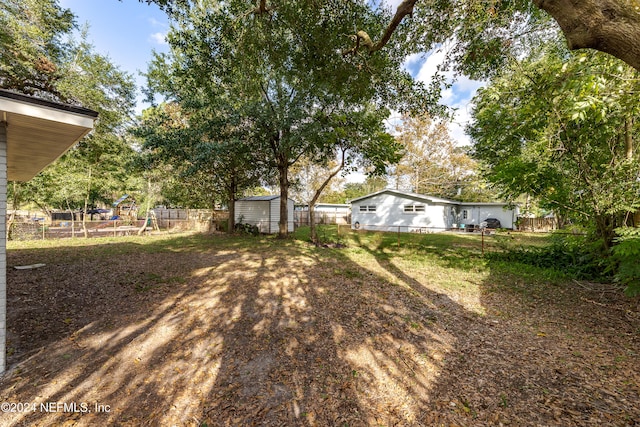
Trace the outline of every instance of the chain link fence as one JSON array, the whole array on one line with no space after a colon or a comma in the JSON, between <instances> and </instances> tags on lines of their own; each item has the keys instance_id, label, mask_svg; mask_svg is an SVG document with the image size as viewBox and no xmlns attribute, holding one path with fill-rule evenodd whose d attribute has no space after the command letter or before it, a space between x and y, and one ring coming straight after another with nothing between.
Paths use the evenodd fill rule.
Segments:
<instances>
[{"instance_id":1,"label":"chain link fence","mask_svg":"<svg viewBox=\"0 0 640 427\"><path fill-rule=\"evenodd\" d=\"M185 231L206 232L222 229L223 225L227 221L228 213L223 211L178 209L154 209L153 213L147 218L111 217L107 214L103 215L91 215L92 219L87 219L83 225L82 214L65 213L65 215L52 215L52 219L41 217L25 217L9 218L7 225L7 239L14 240L56 239L75 237L114 237L157 232L181 232Z\"/></svg>"}]
</instances>

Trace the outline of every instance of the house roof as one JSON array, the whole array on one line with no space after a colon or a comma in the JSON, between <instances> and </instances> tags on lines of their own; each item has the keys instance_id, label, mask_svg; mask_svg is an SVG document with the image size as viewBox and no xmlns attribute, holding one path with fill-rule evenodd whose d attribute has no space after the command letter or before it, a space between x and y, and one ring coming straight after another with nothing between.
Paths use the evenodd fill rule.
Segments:
<instances>
[{"instance_id":1,"label":"house roof","mask_svg":"<svg viewBox=\"0 0 640 427\"><path fill-rule=\"evenodd\" d=\"M391 189L386 189L353 199L347 202L351 203L373 197L380 194L394 194L403 197L415 199L424 200L425 202L438 203L459 204L460 202L421 194Z\"/></svg>"},{"instance_id":2,"label":"house roof","mask_svg":"<svg viewBox=\"0 0 640 427\"><path fill-rule=\"evenodd\" d=\"M376 192L350 200L349 203L360 201L381 194L393 194L402 197L418 200L422 200L428 203L436 203L449 204L463 206L504 206L508 204L504 202L464 202L452 200L426 195L392 189L385 189L380 191Z\"/></svg>"},{"instance_id":3,"label":"house roof","mask_svg":"<svg viewBox=\"0 0 640 427\"><path fill-rule=\"evenodd\" d=\"M91 130L98 113L88 109L50 101L5 90L0 90L0 122L6 123L7 149L7 180L27 181L60 156L82 138Z\"/></svg>"}]
</instances>

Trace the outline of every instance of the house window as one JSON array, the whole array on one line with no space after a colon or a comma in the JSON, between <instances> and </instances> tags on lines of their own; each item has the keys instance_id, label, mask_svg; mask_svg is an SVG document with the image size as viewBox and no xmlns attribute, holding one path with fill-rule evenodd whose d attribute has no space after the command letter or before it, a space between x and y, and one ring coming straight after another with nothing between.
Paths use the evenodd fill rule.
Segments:
<instances>
[{"instance_id":1,"label":"house window","mask_svg":"<svg viewBox=\"0 0 640 427\"><path fill-rule=\"evenodd\" d=\"M410 213L425 212L425 206L423 205L404 205L404 212L406 213Z\"/></svg>"},{"instance_id":2,"label":"house window","mask_svg":"<svg viewBox=\"0 0 640 427\"><path fill-rule=\"evenodd\" d=\"M463 210L463 219L466 219L464 220L468 219L468 212L467 210Z\"/></svg>"},{"instance_id":3,"label":"house window","mask_svg":"<svg viewBox=\"0 0 640 427\"><path fill-rule=\"evenodd\" d=\"M376 206L374 205L360 205L359 207L359 211L362 212L375 212L376 210Z\"/></svg>"}]
</instances>

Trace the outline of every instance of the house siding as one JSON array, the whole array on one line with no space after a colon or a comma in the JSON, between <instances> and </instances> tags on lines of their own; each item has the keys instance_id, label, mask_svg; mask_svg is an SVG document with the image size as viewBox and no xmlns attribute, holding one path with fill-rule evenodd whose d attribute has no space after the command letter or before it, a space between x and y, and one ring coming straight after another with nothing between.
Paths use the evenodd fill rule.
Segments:
<instances>
[{"instance_id":1,"label":"house siding","mask_svg":"<svg viewBox=\"0 0 640 427\"><path fill-rule=\"evenodd\" d=\"M235 219L236 223L241 222L258 226L260 232L268 233L268 223L270 203L268 200L262 201L250 201L241 200L236 201L235 212Z\"/></svg>"},{"instance_id":2,"label":"house siding","mask_svg":"<svg viewBox=\"0 0 640 427\"><path fill-rule=\"evenodd\" d=\"M431 203L421 199L406 197L402 197L392 194L378 194L371 197L352 202L352 228L356 228L386 231L423 232L441 232L451 227L454 218L450 213L450 205L443 203ZM405 213L404 205L424 205L424 212ZM375 212L360 212L360 206L376 206Z\"/></svg>"},{"instance_id":3,"label":"house siding","mask_svg":"<svg viewBox=\"0 0 640 427\"><path fill-rule=\"evenodd\" d=\"M7 311L6 288L6 220L7 196L7 146L6 123L0 121L0 236L3 236L0 240L0 373L4 372L6 368L6 317Z\"/></svg>"},{"instance_id":4,"label":"house siding","mask_svg":"<svg viewBox=\"0 0 640 427\"><path fill-rule=\"evenodd\" d=\"M264 232L273 233L277 233L279 230L280 208L280 198L276 198L270 201L269 216L269 222L267 225L268 230ZM289 218L292 220L294 215L289 214Z\"/></svg>"},{"instance_id":5,"label":"house siding","mask_svg":"<svg viewBox=\"0 0 640 427\"><path fill-rule=\"evenodd\" d=\"M456 228L460 228L460 225L471 226L479 225L488 218L495 218L499 219L503 228L513 228L518 214L518 208L506 209L506 203L474 203L454 201L430 196L393 190L384 190L351 201L352 207L352 228L385 231L416 232L439 232ZM409 213L405 209L406 205L420 206L419 210L414 208ZM368 207L361 211L362 206ZM466 210L466 219L464 214Z\"/></svg>"},{"instance_id":6,"label":"house siding","mask_svg":"<svg viewBox=\"0 0 640 427\"><path fill-rule=\"evenodd\" d=\"M463 203L459 209L460 213L459 220L460 224L468 224L479 225L488 218L497 218L500 222L502 228L514 228L515 222L517 218L517 209L504 209L503 205L480 205ZM468 214L468 219L463 219L463 210L467 210Z\"/></svg>"}]
</instances>

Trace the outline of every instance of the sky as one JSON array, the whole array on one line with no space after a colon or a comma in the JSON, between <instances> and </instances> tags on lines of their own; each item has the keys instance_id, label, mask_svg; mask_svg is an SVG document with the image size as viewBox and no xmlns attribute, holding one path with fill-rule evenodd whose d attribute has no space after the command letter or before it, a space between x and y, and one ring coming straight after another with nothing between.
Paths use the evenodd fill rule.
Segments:
<instances>
[{"instance_id":1,"label":"sky","mask_svg":"<svg viewBox=\"0 0 640 427\"><path fill-rule=\"evenodd\" d=\"M77 23L81 26L88 22L89 28L89 39L93 44L97 52L110 57L113 63L133 75L139 88L145 84L145 78L139 74L147 70L147 65L152 58L152 51L163 52L169 50L164 38L169 26L167 17L157 6L134 0L60 0L60 6L71 9L77 18ZM470 141L463 131L469 120L470 111L469 102L483 83L460 77L453 81L453 74L448 74L454 85L443 93L442 103L455 109L454 121L450 127L451 137L461 145L468 145ZM419 55L414 55L408 58L405 65L407 69L415 79L428 83L436 71L437 67L444 59L445 51L435 51ZM139 90L136 112L139 113L149 105L143 102L143 93ZM394 10L402 0L387 0L388 5Z\"/></svg>"}]
</instances>

